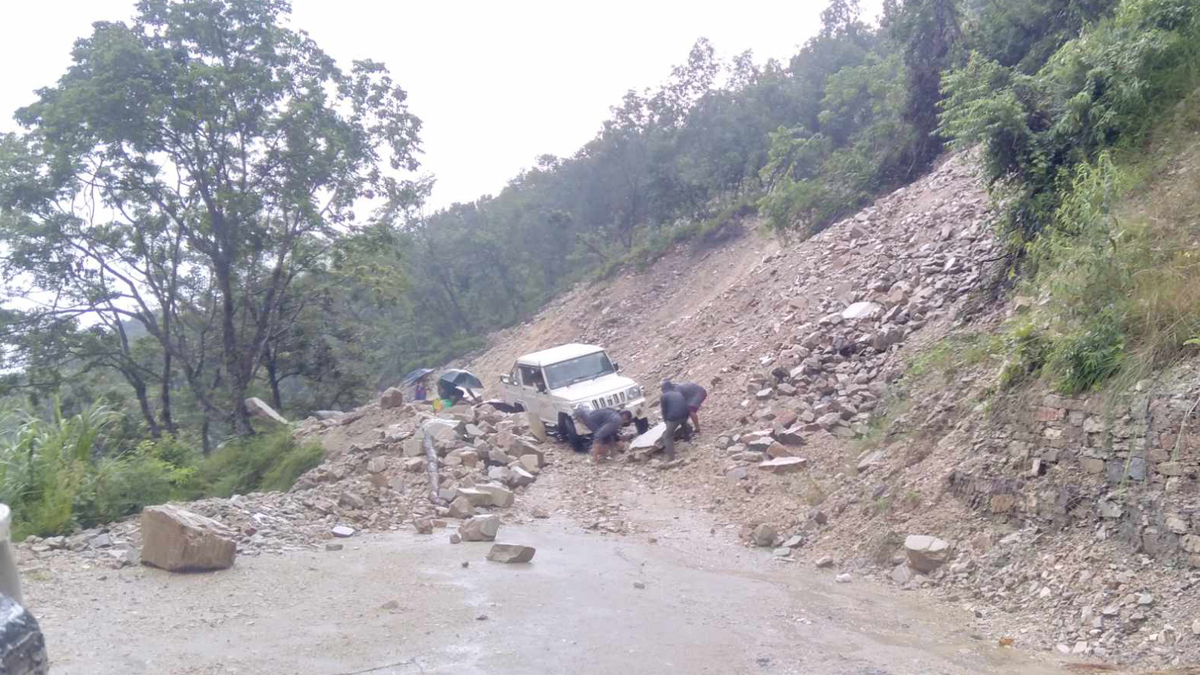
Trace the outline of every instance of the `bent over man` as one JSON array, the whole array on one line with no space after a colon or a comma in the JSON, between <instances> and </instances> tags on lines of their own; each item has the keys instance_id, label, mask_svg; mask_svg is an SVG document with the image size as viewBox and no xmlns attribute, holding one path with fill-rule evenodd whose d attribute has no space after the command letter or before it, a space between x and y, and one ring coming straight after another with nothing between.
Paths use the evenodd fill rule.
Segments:
<instances>
[{"instance_id":1,"label":"bent over man","mask_svg":"<svg viewBox=\"0 0 1200 675\"><path fill-rule=\"evenodd\" d=\"M698 418L698 411L708 395L705 388L695 383L685 382L676 384L669 380L665 380L662 385L663 391L677 391L683 396L688 406L690 417L696 433L700 433L700 426Z\"/></svg>"},{"instance_id":2,"label":"bent over man","mask_svg":"<svg viewBox=\"0 0 1200 675\"><path fill-rule=\"evenodd\" d=\"M675 457L674 435L677 429L682 426L685 441L690 441L691 431L687 423L690 410L684 397L681 393L673 388L667 389L668 383L664 382L660 405L663 420L665 424L665 430L662 438L664 451L669 461L673 461Z\"/></svg>"}]
</instances>

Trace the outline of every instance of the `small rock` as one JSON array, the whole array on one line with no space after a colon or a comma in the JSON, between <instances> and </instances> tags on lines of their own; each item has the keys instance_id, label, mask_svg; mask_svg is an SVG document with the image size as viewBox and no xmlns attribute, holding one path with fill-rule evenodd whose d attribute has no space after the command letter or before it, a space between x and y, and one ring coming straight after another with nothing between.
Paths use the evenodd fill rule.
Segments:
<instances>
[{"instance_id":1,"label":"small rock","mask_svg":"<svg viewBox=\"0 0 1200 675\"><path fill-rule=\"evenodd\" d=\"M633 587L636 589L645 589L646 587L644 583L639 581L633 583Z\"/></svg>"},{"instance_id":2,"label":"small rock","mask_svg":"<svg viewBox=\"0 0 1200 675\"><path fill-rule=\"evenodd\" d=\"M532 517L538 519L544 519L549 518L549 514L543 509L539 507L534 507L531 512Z\"/></svg>"},{"instance_id":3,"label":"small rock","mask_svg":"<svg viewBox=\"0 0 1200 675\"><path fill-rule=\"evenodd\" d=\"M339 543L329 543L325 545L325 550L330 552L335 551L340 551L344 549L344 545Z\"/></svg>"},{"instance_id":4,"label":"small rock","mask_svg":"<svg viewBox=\"0 0 1200 675\"><path fill-rule=\"evenodd\" d=\"M488 620L488 615L486 614L481 614L476 617L477 622L478 621L484 621Z\"/></svg>"},{"instance_id":5,"label":"small rock","mask_svg":"<svg viewBox=\"0 0 1200 675\"><path fill-rule=\"evenodd\" d=\"M852 580L852 576L848 573L842 573L835 576L835 581L839 583L850 583Z\"/></svg>"},{"instance_id":6,"label":"small rock","mask_svg":"<svg viewBox=\"0 0 1200 675\"><path fill-rule=\"evenodd\" d=\"M390 600L382 605L380 609L387 610L396 610L401 606L397 600Z\"/></svg>"},{"instance_id":7,"label":"small rock","mask_svg":"<svg viewBox=\"0 0 1200 675\"><path fill-rule=\"evenodd\" d=\"M829 556L824 556L815 561L815 567L824 569L827 568L832 568L834 565L834 560Z\"/></svg>"},{"instance_id":8,"label":"small rock","mask_svg":"<svg viewBox=\"0 0 1200 675\"><path fill-rule=\"evenodd\" d=\"M434 525L432 520L427 518L422 518L414 521L414 526L419 534L427 535L432 534Z\"/></svg>"},{"instance_id":9,"label":"small rock","mask_svg":"<svg viewBox=\"0 0 1200 675\"><path fill-rule=\"evenodd\" d=\"M457 533L451 533L449 537L450 544L459 544L462 540L461 536Z\"/></svg>"}]
</instances>

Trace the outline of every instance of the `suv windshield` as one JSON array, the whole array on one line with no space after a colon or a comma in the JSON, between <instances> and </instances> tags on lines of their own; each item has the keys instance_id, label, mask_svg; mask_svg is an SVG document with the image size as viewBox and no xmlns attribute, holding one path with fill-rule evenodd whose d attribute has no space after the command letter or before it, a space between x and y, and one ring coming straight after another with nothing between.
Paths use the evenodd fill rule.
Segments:
<instances>
[{"instance_id":1,"label":"suv windshield","mask_svg":"<svg viewBox=\"0 0 1200 675\"><path fill-rule=\"evenodd\" d=\"M616 371L605 352L598 352L544 367L544 372L548 387L552 389L568 386L573 383L596 378Z\"/></svg>"}]
</instances>

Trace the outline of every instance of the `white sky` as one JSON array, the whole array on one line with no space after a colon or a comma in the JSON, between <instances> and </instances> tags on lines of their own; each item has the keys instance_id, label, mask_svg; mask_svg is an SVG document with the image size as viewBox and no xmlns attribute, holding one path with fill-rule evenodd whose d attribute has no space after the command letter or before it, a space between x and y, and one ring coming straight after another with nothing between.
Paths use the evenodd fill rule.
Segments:
<instances>
[{"instance_id":1,"label":"white sky","mask_svg":"<svg viewBox=\"0 0 1200 675\"><path fill-rule=\"evenodd\" d=\"M671 65L682 63L697 37L708 37L722 59L752 48L759 63L772 56L785 62L819 27L819 15L827 0L719 0L613 0L587 3L526 0L503 2L461 1L293 0L292 26L307 30L324 50L346 66L351 59L368 58L384 62L410 97L410 109L423 120L423 171L438 177L431 205L438 207L499 191L508 180L540 154L569 155L591 138L625 91L657 85L669 76ZM0 81L0 131L16 130L11 113L34 100L34 89L53 84L69 65L73 40L88 35L95 20L125 20L133 15L134 0L12 0L4 3L0 25L0 59L5 71ZM863 0L865 14L874 17L882 0Z\"/></svg>"}]
</instances>

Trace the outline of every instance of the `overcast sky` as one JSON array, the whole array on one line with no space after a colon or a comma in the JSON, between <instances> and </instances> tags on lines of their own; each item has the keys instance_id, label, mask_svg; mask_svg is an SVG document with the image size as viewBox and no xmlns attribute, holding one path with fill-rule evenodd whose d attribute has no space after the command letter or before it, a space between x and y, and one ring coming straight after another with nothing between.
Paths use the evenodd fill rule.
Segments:
<instances>
[{"instance_id":1,"label":"overcast sky","mask_svg":"<svg viewBox=\"0 0 1200 675\"><path fill-rule=\"evenodd\" d=\"M352 59L369 58L384 62L410 97L410 109L423 120L423 171L437 176L433 207L498 192L508 180L540 154L568 155L591 138L625 90L654 86L669 76L671 66L682 62L697 37L709 37L722 59L752 48L759 63L772 56L785 62L819 27L819 15L827 0L662 1L546 2L528 0L491 2L330 0L293 0L292 26L307 30L324 50L347 66ZM125 20L133 15L134 0L41 0L37 2L6 2L0 24L0 61L6 68L0 83L0 131L15 130L11 113L34 100L34 89L52 84L69 66L72 41L89 33L93 20ZM864 0L870 15L882 0Z\"/></svg>"}]
</instances>

